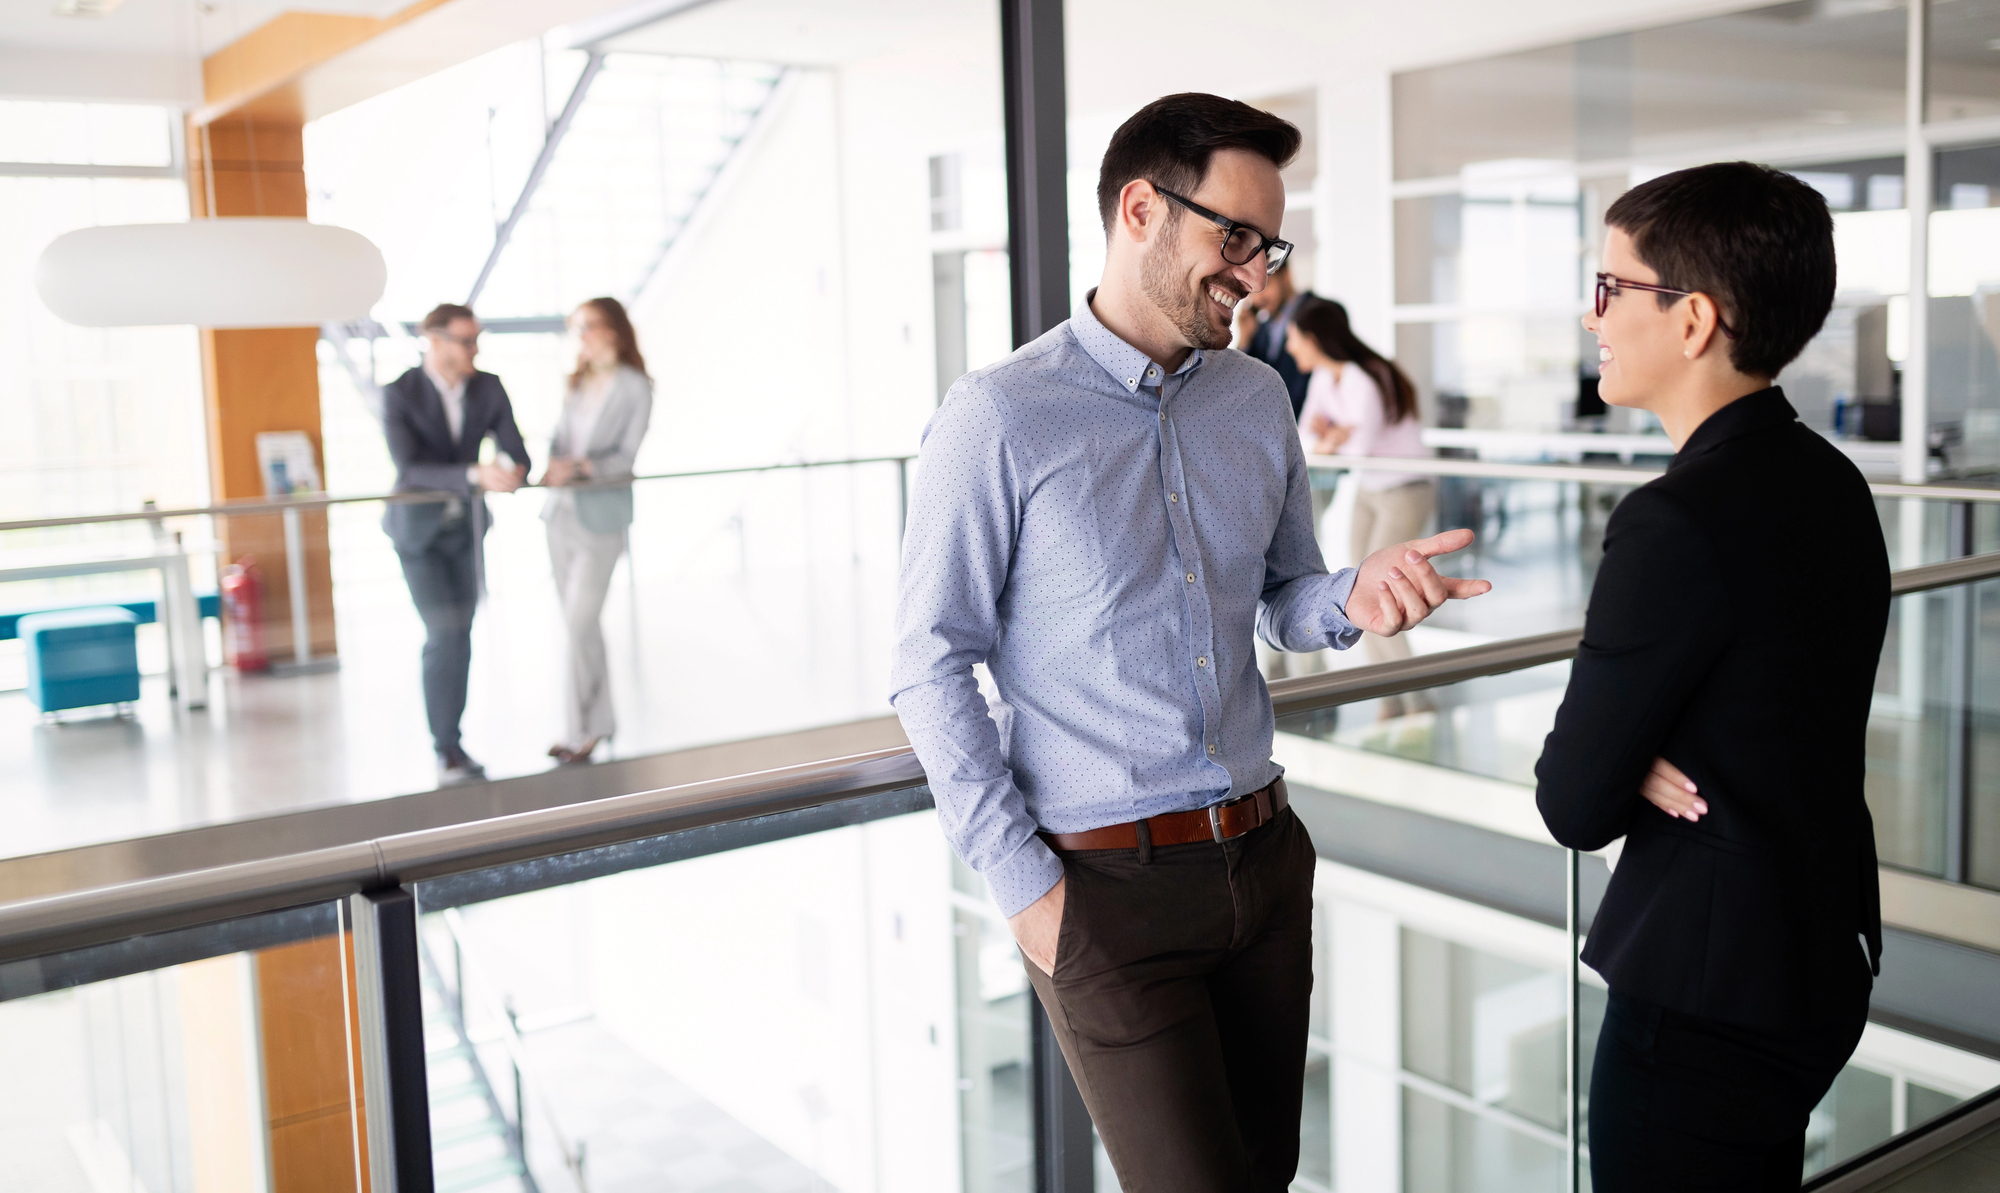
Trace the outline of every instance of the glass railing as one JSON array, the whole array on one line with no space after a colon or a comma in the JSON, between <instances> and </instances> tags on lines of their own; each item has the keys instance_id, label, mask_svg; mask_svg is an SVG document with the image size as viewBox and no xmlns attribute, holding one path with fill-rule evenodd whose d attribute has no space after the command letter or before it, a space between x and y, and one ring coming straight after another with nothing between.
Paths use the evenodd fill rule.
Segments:
<instances>
[{"instance_id":1,"label":"glass railing","mask_svg":"<svg viewBox=\"0 0 2000 1193\"><path fill-rule=\"evenodd\" d=\"M0 524L0 737L0 764L25 777L4 796L9 854L43 852L286 811L427 792L440 784L420 670L426 631L393 543L381 529L388 498L362 495ZM892 457L640 478L628 548L608 578L600 618L616 729L595 757L625 759L886 715L886 663L910 458ZM1352 556L1341 489L1352 468L1402 468L1436 474L1439 526L1471 526L1481 537L1444 567L1496 581L1488 597L1448 607L1409 636L1418 650L1435 651L1579 625L1594 576L1605 524L1620 497L1655 473L1639 463L1524 464L1450 458L1413 461L1314 461L1322 545L1330 561ZM568 740L567 631L537 490L490 497L462 725L464 749L496 780L552 769L551 747ZM1878 502L1893 558L1901 567L2000 548L2000 491L1880 485ZM48 701L31 684L22 617L79 607L122 608L134 627L85 627L82 633L130 634L115 680ZM1356 653L1284 658L1286 675L1357 664ZM1933 826L1923 848L1959 857ZM758 700L757 688L781 682L791 699ZM1961 873L1986 873L1993 862L1964 858ZM396 499L450 509L418 494ZM1948 874L1937 860L1909 863Z\"/></svg>"},{"instance_id":2,"label":"glass railing","mask_svg":"<svg viewBox=\"0 0 2000 1193\"><path fill-rule=\"evenodd\" d=\"M781 1188L1016 1190L1115 1186L1106 1166L1050 1162L1090 1140L1050 1132L1046 1107L1077 1097L1038 1039L1019 953L978 879L950 856L907 748L364 841L316 851L0 906L0 1091L27 1160L69 1180L140 1180L151 1190L207 1188L205 1172L248 1172L242 1188L279 1188L308 1124L322 1156L362 1165L377 1188L613 1189L636 1173ZM1587 1184L1587 1066L1604 1006L1603 984L1573 961L1609 875L1604 860L1557 849L1534 814L1530 767L1558 700L1573 634L1553 633L1273 684L1279 742L1297 813L1316 841L1315 964L1297 1190L1523 1189L1556 1192ZM1999 897L1895 870L1885 843L1886 962L1862 1045L1811 1120L1805 1176L1837 1189L1890 1143L1969 1137L2000 1083L2000 1023L1987 996L2000 976L2000 942L1981 939L1981 921L1910 896ZM2000 572L1991 556L1899 573L1900 602L1952 600ZM1888 817L1871 757L1871 802Z\"/></svg>"},{"instance_id":3,"label":"glass railing","mask_svg":"<svg viewBox=\"0 0 2000 1193\"><path fill-rule=\"evenodd\" d=\"M0 801L11 830L0 854L33 853L293 809L429 792L440 784L422 673L426 630L384 515L478 520L480 505L413 495L244 502L98 522L0 523L0 768L24 777ZM884 458L641 477L631 488L634 512L626 546L603 585L600 624L615 730L596 752L598 760L635 757L886 715L888 645L908 459ZM549 748L569 741L569 623L554 578L541 490L487 495L481 572L451 576L473 601L462 746L494 780L533 774L555 767ZM57 635L78 648L31 646L21 627L74 619L79 608L104 613ZM768 684L788 692L785 702L756 698ZM47 684L64 669L91 682Z\"/></svg>"}]
</instances>

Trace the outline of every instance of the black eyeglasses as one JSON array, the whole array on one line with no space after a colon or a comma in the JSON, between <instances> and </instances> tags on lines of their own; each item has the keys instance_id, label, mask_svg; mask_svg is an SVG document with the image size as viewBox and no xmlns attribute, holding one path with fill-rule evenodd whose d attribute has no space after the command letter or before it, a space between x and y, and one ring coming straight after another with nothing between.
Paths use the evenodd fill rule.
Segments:
<instances>
[{"instance_id":1,"label":"black eyeglasses","mask_svg":"<svg viewBox=\"0 0 2000 1193\"><path fill-rule=\"evenodd\" d=\"M1193 213L1210 221L1226 231L1221 253L1225 261L1234 265L1247 265L1260 254L1265 256L1267 276L1277 273L1295 247L1288 241L1270 239L1249 225L1234 221L1155 184L1155 190Z\"/></svg>"},{"instance_id":2,"label":"black eyeglasses","mask_svg":"<svg viewBox=\"0 0 2000 1193\"><path fill-rule=\"evenodd\" d=\"M1696 292L1633 281L1599 271L1596 275L1594 309L1597 317L1602 318L1606 313L1610 299L1625 289L1689 297ZM1734 332L1717 314L1717 326L1729 339L1737 338Z\"/></svg>"}]
</instances>

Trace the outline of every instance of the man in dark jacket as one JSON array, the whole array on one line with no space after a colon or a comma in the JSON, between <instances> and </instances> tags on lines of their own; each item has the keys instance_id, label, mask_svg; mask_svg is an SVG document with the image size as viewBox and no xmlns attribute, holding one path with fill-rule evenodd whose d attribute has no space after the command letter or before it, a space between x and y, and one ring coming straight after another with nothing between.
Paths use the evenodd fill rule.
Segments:
<instances>
[{"instance_id":1,"label":"man in dark jacket","mask_svg":"<svg viewBox=\"0 0 2000 1193\"><path fill-rule=\"evenodd\" d=\"M426 630L421 667L427 714L437 756L441 784L483 778L483 770L460 745L460 723L466 699L471 651L471 626L480 593L479 542L489 524L483 491L512 492L524 482L530 460L500 379L474 368L480 326L471 308L443 303L428 314L419 327L428 345L424 362L384 388L384 431L397 471L396 491L448 494L441 500L389 504L382 524L395 545L405 578ZM501 458L481 463L481 447L488 436L495 437Z\"/></svg>"},{"instance_id":2,"label":"man in dark jacket","mask_svg":"<svg viewBox=\"0 0 2000 1193\"><path fill-rule=\"evenodd\" d=\"M1309 374L1302 372L1286 348L1286 330L1292 315L1304 302L1315 297L1312 291L1295 291L1288 261L1268 281L1264 290L1247 297L1238 307L1237 336L1245 352L1275 368L1287 387L1295 419L1300 415L1305 399Z\"/></svg>"},{"instance_id":3,"label":"man in dark jacket","mask_svg":"<svg viewBox=\"0 0 2000 1193\"><path fill-rule=\"evenodd\" d=\"M1888 558L1868 486L1845 454L1802 424L1772 379L1821 328L1836 285L1831 219L1819 194L1795 178L1745 162L1670 173L1628 192L1611 207L1594 311L1583 324L1599 338L1604 400L1655 412L1678 449L1666 475L1628 495L1613 515L1569 687L1537 769L1539 809L1559 842L1586 851L1625 841L1582 957L1611 989L1591 1082L1589 1140L1594 1188L1610 1191L1798 1189L1807 1120L1860 1039L1881 947L1873 825L1863 797L1865 731L1890 599ZM1758 601L1759 575L1835 575L1804 600Z\"/></svg>"}]
</instances>

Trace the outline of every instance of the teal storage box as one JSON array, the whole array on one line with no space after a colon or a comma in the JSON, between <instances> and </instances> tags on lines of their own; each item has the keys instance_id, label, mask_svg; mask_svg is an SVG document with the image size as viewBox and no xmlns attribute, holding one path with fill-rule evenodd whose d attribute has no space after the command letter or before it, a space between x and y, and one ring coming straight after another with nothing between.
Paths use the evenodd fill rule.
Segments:
<instances>
[{"instance_id":1,"label":"teal storage box","mask_svg":"<svg viewBox=\"0 0 2000 1193\"><path fill-rule=\"evenodd\" d=\"M37 613L20 619L18 630L26 648L28 697L44 713L71 708L136 701L141 691L136 651L136 628L140 618L128 609L108 606Z\"/></svg>"}]
</instances>

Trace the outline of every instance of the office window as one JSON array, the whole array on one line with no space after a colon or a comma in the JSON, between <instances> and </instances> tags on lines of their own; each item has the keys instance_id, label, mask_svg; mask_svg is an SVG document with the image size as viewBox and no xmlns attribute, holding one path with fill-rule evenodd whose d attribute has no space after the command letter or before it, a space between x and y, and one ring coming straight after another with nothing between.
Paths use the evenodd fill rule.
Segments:
<instances>
[{"instance_id":1,"label":"office window","mask_svg":"<svg viewBox=\"0 0 2000 1193\"><path fill-rule=\"evenodd\" d=\"M1903 117L1905 16L1901 10L1790 4L1400 74L1393 82L1395 285L1398 360L1415 378L1435 424L1505 432L1652 431L1657 425L1644 413L1606 408L1597 398L1596 340L1579 328L1604 240L1603 213L1631 185L1687 165L1749 157L1789 169L1820 191L1834 211L1842 270L1838 303L1824 333L1779 380L1807 423L1829 434L1881 433L1896 421L1908 271L1901 157L1884 155ZM1963 201L1975 202L1981 181L1968 178ZM1871 149L1840 153L1842 141Z\"/></svg>"},{"instance_id":2,"label":"office window","mask_svg":"<svg viewBox=\"0 0 2000 1193\"><path fill-rule=\"evenodd\" d=\"M166 505L203 504L207 498L206 445L197 341L192 327L83 329L60 321L41 303L33 284L34 263L48 243L64 232L99 224L171 222L187 218L185 185L172 178L0 177L0 355L10 363L0 374L0 406L9 411L10 433L0 445L0 517L14 519L130 510L149 498ZM86 527L33 534L39 542L95 541L119 533L119 527Z\"/></svg>"},{"instance_id":3,"label":"office window","mask_svg":"<svg viewBox=\"0 0 2000 1193\"><path fill-rule=\"evenodd\" d=\"M174 116L170 110L156 106L120 104L0 100L0 162L172 169L174 163Z\"/></svg>"}]
</instances>

